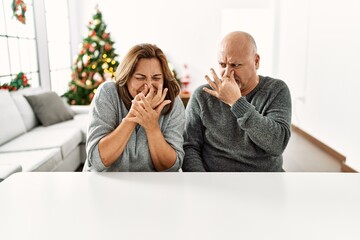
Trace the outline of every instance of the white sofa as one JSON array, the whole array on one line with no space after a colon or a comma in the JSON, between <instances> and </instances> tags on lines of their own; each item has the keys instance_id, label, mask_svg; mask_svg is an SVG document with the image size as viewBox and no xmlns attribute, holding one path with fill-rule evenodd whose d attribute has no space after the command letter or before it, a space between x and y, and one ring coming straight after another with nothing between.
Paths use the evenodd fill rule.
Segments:
<instances>
[{"instance_id":1,"label":"white sofa","mask_svg":"<svg viewBox=\"0 0 360 240\"><path fill-rule=\"evenodd\" d=\"M26 88L12 93L5 90L0 90L0 107L1 111L0 120L0 165L19 170L19 165L22 171L75 171L86 159L85 145L88 120L88 114L89 106L70 106L63 102L68 110L73 113L73 119L56 123L46 127L42 125L25 96L40 94L47 91L40 88Z\"/></svg>"}]
</instances>

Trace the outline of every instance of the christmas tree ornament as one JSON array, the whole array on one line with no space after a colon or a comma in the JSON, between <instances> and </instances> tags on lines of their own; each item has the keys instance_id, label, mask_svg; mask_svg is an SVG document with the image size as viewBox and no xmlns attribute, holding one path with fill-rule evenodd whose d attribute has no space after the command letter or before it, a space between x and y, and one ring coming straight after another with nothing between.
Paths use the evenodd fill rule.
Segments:
<instances>
[{"instance_id":1,"label":"christmas tree ornament","mask_svg":"<svg viewBox=\"0 0 360 240\"><path fill-rule=\"evenodd\" d=\"M188 85L190 84L191 80L188 70L188 68L187 64L184 64L183 67L183 74L181 78L182 88L182 90L181 90L183 94L188 94L191 92L188 89Z\"/></svg>"},{"instance_id":2,"label":"christmas tree ornament","mask_svg":"<svg viewBox=\"0 0 360 240\"><path fill-rule=\"evenodd\" d=\"M108 69L109 67L110 66L106 63L105 62L102 66L102 69Z\"/></svg>"}]
</instances>

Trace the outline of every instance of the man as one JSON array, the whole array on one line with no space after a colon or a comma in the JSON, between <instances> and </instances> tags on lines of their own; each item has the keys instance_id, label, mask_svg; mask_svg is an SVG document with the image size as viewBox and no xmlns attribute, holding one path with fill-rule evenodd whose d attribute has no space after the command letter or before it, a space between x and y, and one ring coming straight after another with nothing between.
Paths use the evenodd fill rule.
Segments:
<instances>
[{"instance_id":1,"label":"man","mask_svg":"<svg viewBox=\"0 0 360 240\"><path fill-rule=\"evenodd\" d=\"M192 96L186 109L186 118L184 146L185 156L182 169L186 171L214 171L218 172L223 171L233 172L238 171L272 171L276 172L283 171L282 165L283 163L282 154L286 147L290 137L291 113L291 99L289 89L283 81L258 75L256 71L259 67L260 57L257 51L255 40L247 32L230 32L222 41L218 55L219 69L221 78L211 69L212 78L205 76L208 84L197 88Z\"/></svg>"}]
</instances>

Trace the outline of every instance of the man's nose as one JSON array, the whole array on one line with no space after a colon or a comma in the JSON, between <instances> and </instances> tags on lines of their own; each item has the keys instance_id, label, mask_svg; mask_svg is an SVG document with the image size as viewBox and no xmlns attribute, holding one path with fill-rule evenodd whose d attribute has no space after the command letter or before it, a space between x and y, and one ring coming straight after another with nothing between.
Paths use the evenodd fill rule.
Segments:
<instances>
[{"instance_id":1,"label":"man's nose","mask_svg":"<svg viewBox=\"0 0 360 240\"><path fill-rule=\"evenodd\" d=\"M231 70L232 70L231 66L227 65L224 70L224 72L223 76L230 76Z\"/></svg>"}]
</instances>

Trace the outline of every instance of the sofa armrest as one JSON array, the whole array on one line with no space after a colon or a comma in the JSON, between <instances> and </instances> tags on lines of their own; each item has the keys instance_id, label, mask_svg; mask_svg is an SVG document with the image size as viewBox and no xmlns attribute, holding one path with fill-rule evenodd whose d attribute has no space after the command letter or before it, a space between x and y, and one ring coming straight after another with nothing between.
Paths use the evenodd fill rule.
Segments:
<instances>
[{"instance_id":1,"label":"sofa armrest","mask_svg":"<svg viewBox=\"0 0 360 240\"><path fill-rule=\"evenodd\" d=\"M8 177L12 174L17 172L21 172L22 170L22 166L18 164L4 164L0 163L0 182Z\"/></svg>"},{"instance_id":2,"label":"sofa armrest","mask_svg":"<svg viewBox=\"0 0 360 240\"><path fill-rule=\"evenodd\" d=\"M70 107L75 114L85 114L89 113L90 105L70 105Z\"/></svg>"}]
</instances>

